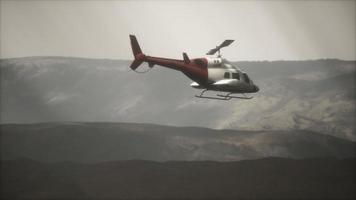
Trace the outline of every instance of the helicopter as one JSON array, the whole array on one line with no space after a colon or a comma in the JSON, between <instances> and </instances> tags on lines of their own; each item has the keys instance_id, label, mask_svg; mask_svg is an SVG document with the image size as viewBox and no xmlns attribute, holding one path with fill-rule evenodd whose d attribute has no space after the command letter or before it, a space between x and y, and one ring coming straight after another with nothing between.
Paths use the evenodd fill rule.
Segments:
<instances>
[{"instance_id":1,"label":"helicopter","mask_svg":"<svg viewBox=\"0 0 356 200\"><path fill-rule=\"evenodd\" d=\"M253 83L253 82L245 72L235 66L226 59L221 56L220 49L228 46L235 41L233 40L226 40L208 52L206 57L190 59L187 54L183 51L183 60L149 56L144 54L143 54L135 35L129 35L134 59L130 67L134 72L143 62L147 62L150 69L154 67L155 64L175 70L180 71L192 80L195 81L189 85L197 89L203 89L199 95L195 95L195 97L200 98L221 100L240 99L251 99L254 97L246 96L246 93L255 93L259 91L259 87ZM217 94L214 96L207 96L203 94L209 90L217 92L223 92L226 94ZM215 52L219 54L215 57L210 57L215 55ZM242 94L244 96L235 96L238 94Z\"/></svg>"}]
</instances>

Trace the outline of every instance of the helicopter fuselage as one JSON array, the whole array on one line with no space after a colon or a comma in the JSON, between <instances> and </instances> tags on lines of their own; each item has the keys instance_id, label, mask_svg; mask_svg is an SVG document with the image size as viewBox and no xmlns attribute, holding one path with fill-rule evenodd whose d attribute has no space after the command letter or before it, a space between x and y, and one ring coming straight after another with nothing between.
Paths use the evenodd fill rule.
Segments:
<instances>
[{"instance_id":1,"label":"helicopter fuselage","mask_svg":"<svg viewBox=\"0 0 356 200\"><path fill-rule=\"evenodd\" d=\"M183 53L183 60L173 59L168 58L154 57L143 54L135 36L130 35L132 50L135 58L130 67L133 71L145 61L151 69L154 65L158 65L180 71L192 80L194 81L191 85L193 88L226 92L231 93L254 93L259 91L259 89L248 76L247 74L240 69L236 67L227 60L221 57L220 55L216 57L208 57L189 59L186 53Z\"/></svg>"},{"instance_id":2,"label":"helicopter fuselage","mask_svg":"<svg viewBox=\"0 0 356 200\"><path fill-rule=\"evenodd\" d=\"M240 69L236 67L227 60L221 57L217 57L213 58L209 57L206 57L207 63L207 72L208 76L207 79L207 83L202 85L196 82L191 84L192 87L200 89L207 89L211 90L228 92L235 93L254 93L259 91L259 89L248 76L247 74Z\"/></svg>"},{"instance_id":3,"label":"helicopter fuselage","mask_svg":"<svg viewBox=\"0 0 356 200\"><path fill-rule=\"evenodd\" d=\"M147 56L143 56L143 61L148 62L149 66L152 67L155 65L159 65L165 67L180 71L194 81L190 86L197 89L206 89L210 90L227 92L236 93L254 93L259 91L259 89L248 76L246 73L236 67L224 58L218 57L214 58L210 57L198 58L190 60L180 60L163 58Z\"/></svg>"}]
</instances>

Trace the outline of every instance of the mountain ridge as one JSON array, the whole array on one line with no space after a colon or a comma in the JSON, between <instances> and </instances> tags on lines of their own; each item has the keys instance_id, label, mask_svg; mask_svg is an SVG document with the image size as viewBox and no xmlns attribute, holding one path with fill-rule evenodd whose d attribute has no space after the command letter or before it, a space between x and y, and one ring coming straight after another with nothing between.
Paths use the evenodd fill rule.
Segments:
<instances>
[{"instance_id":1,"label":"mountain ridge","mask_svg":"<svg viewBox=\"0 0 356 200\"><path fill-rule=\"evenodd\" d=\"M261 89L250 101L234 100L226 102L193 98L199 91L188 86L192 81L183 75L167 69L158 67L146 74L141 76L129 70L130 61L87 59L83 58L43 57L33 57L25 59L0 60L1 68L1 112L0 123L30 123L50 121L84 121L134 122L160 124L172 126L195 126L219 129L254 130L286 130L297 129L310 130L350 140L356 142L356 130L354 122L356 118L355 94L356 66L355 61L326 60L308 61L258 62L234 62L237 66L242 67Z\"/></svg>"}]
</instances>

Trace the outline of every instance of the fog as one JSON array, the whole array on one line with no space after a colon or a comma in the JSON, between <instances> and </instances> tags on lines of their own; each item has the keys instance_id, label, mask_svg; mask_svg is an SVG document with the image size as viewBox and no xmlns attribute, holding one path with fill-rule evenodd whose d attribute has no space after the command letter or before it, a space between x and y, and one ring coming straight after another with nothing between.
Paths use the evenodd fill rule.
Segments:
<instances>
[{"instance_id":1,"label":"fog","mask_svg":"<svg viewBox=\"0 0 356 200\"><path fill-rule=\"evenodd\" d=\"M224 55L232 60L298 60L328 58L336 58L350 60L355 60L355 48L355 1L1 1L0 33L0 58L35 56L63 56L120 59L132 59L128 36L130 34L136 34L145 53L152 55L171 57L181 57L181 52L186 51L190 57L199 57L203 55L210 49L225 39L233 39L237 41L229 48L223 50Z\"/></svg>"}]
</instances>

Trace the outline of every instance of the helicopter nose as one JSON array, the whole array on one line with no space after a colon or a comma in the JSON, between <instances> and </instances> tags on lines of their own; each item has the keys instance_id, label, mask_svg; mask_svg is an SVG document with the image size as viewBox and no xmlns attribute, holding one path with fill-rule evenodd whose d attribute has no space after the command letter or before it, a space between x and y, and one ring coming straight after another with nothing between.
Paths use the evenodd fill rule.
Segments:
<instances>
[{"instance_id":1,"label":"helicopter nose","mask_svg":"<svg viewBox=\"0 0 356 200\"><path fill-rule=\"evenodd\" d=\"M258 92L259 91L259 87L256 85L254 85L255 92Z\"/></svg>"}]
</instances>

